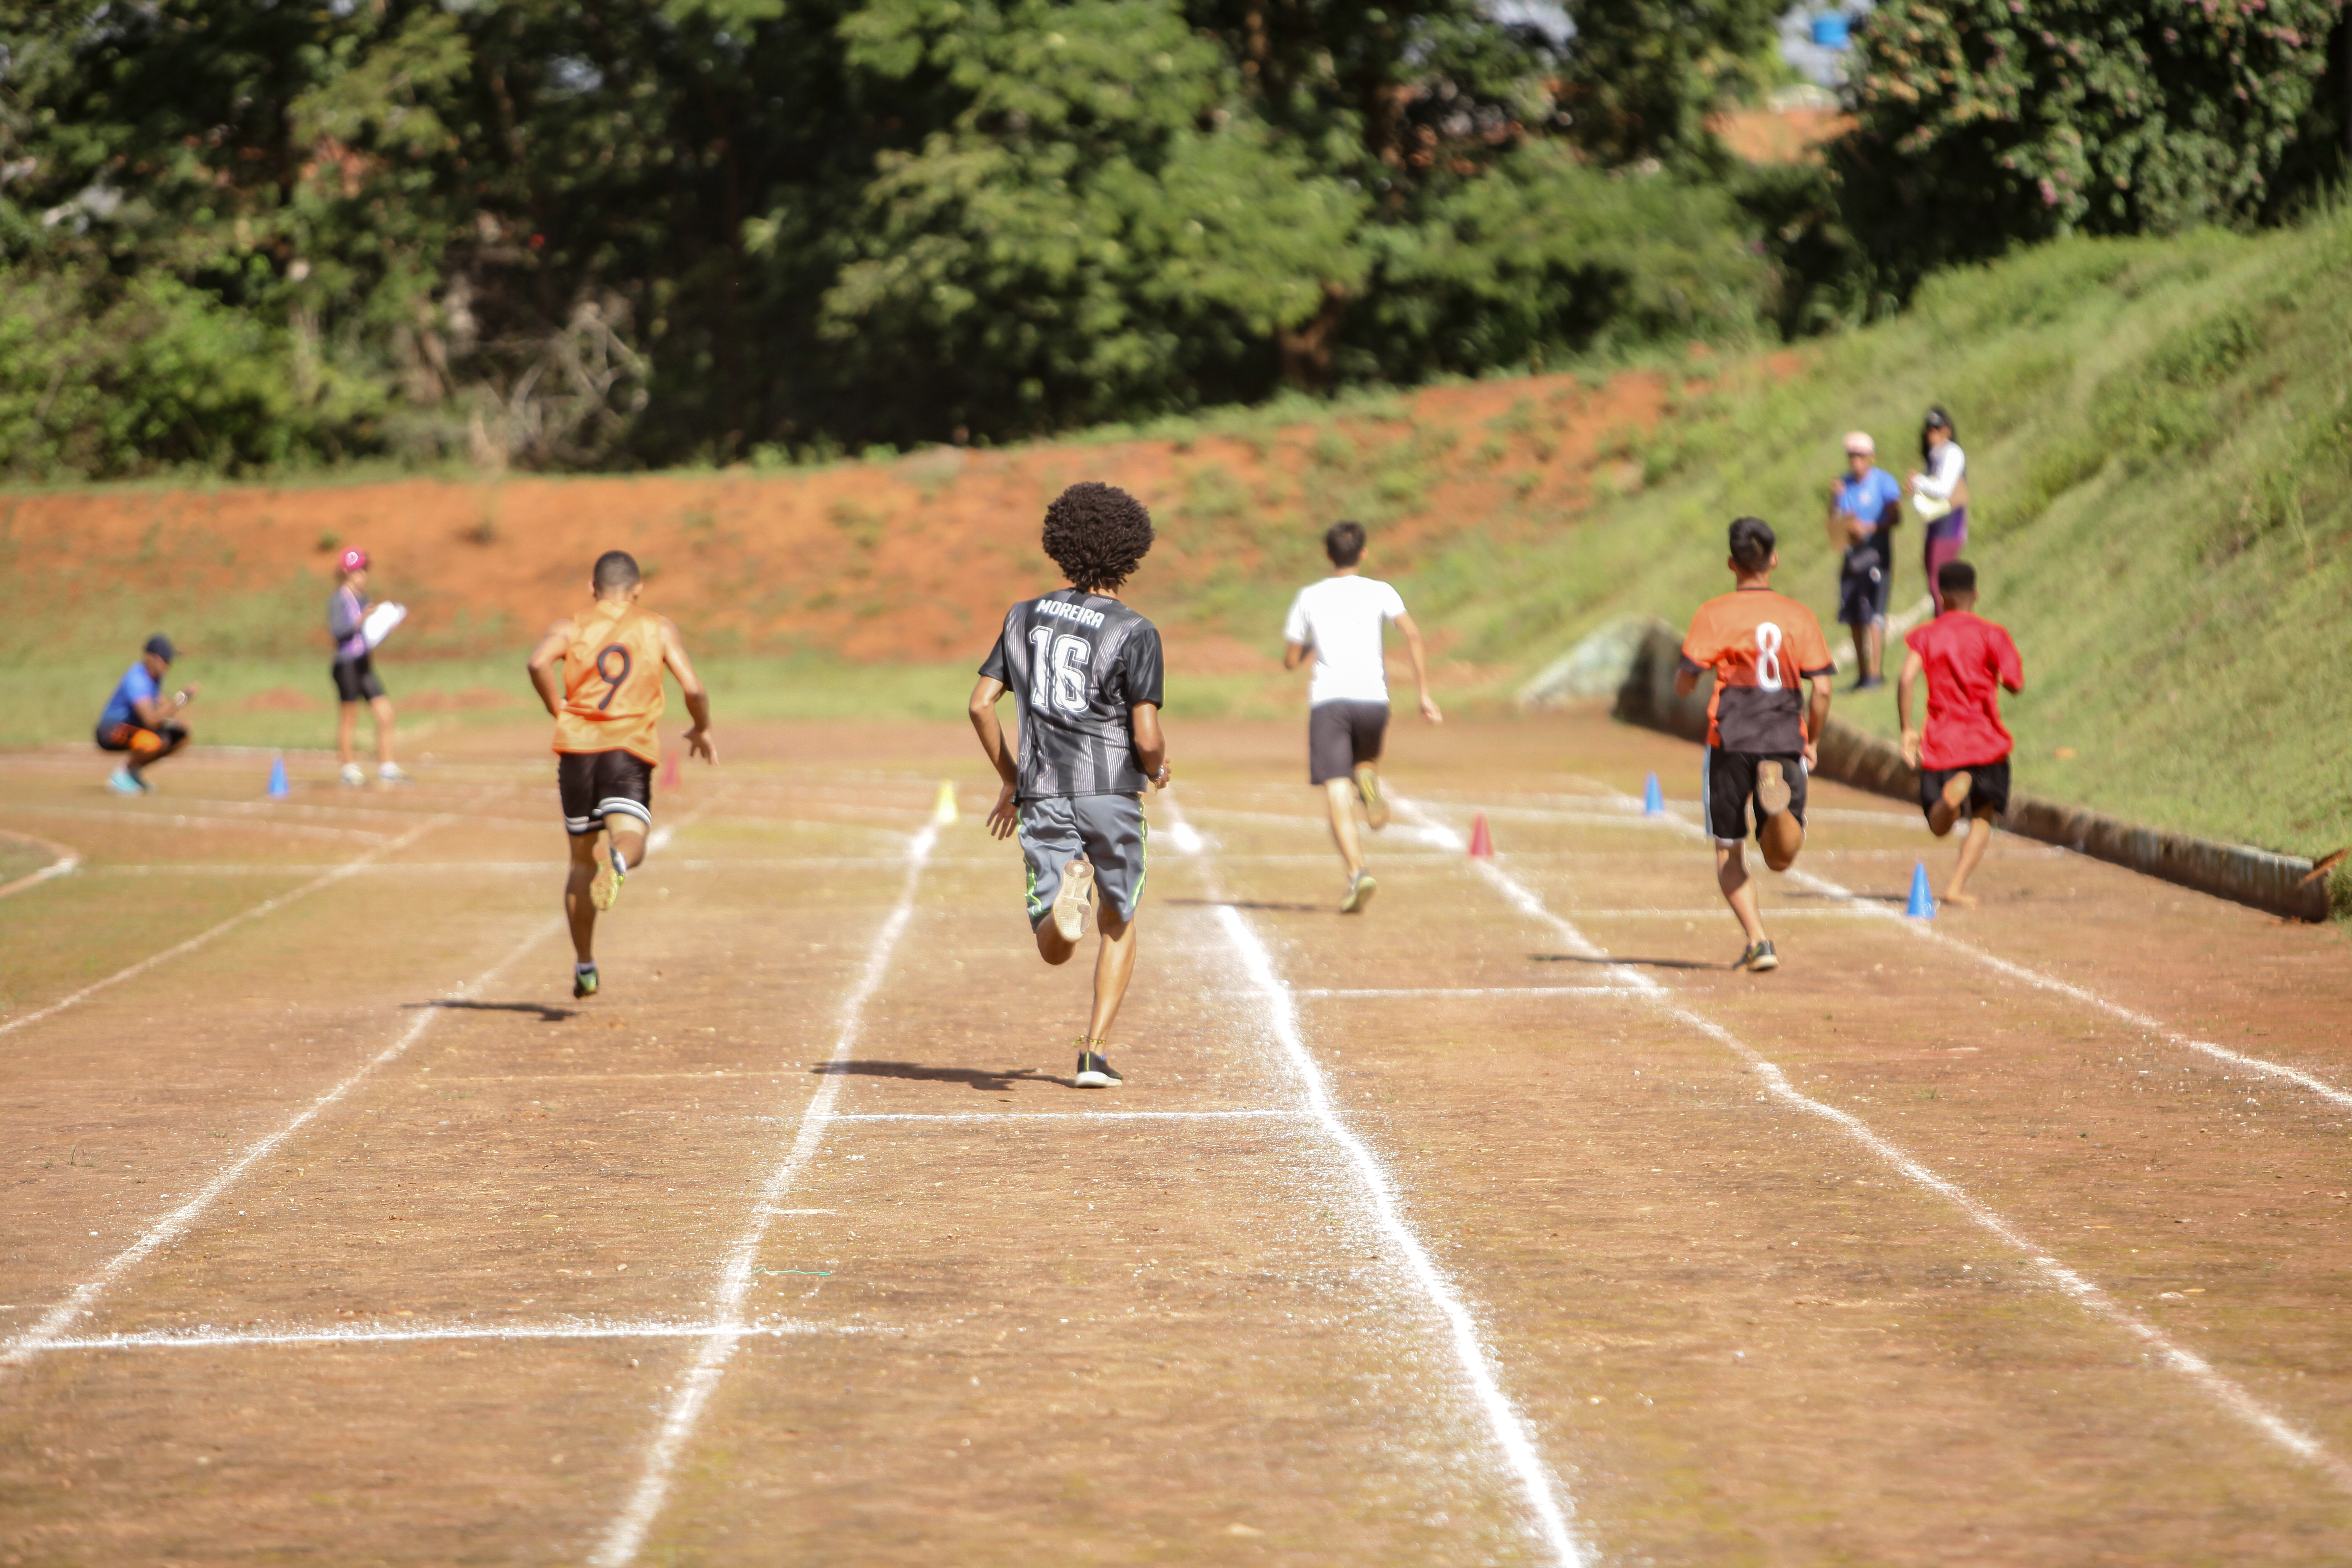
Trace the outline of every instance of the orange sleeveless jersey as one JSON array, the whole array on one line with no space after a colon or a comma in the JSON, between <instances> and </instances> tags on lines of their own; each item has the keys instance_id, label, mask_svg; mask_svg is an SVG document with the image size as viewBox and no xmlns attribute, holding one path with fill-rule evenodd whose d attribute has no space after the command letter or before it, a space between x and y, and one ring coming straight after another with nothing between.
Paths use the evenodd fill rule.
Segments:
<instances>
[{"instance_id":1,"label":"orange sleeveless jersey","mask_svg":"<svg viewBox=\"0 0 2352 1568\"><path fill-rule=\"evenodd\" d=\"M1725 750L1762 754L1791 754L1802 752L1806 681L1832 672L1834 667L1817 619L1809 608L1767 588L1738 590L1706 602L1698 611L1681 649L1681 668L1696 675L1713 668L1717 679L1709 707L1709 745Z\"/></svg>"},{"instance_id":2,"label":"orange sleeveless jersey","mask_svg":"<svg viewBox=\"0 0 2352 1568\"><path fill-rule=\"evenodd\" d=\"M564 657L564 702L557 719L552 749L558 752L583 753L624 750L650 763L661 760L657 727L665 709L664 657L657 616L632 606L615 615L600 605L575 619L575 632Z\"/></svg>"}]
</instances>

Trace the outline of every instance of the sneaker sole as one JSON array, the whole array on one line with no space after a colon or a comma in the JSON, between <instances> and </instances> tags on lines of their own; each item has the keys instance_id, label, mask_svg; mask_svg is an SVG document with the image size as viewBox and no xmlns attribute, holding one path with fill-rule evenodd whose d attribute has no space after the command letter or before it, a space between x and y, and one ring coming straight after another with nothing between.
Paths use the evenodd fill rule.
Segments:
<instances>
[{"instance_id":1,"label":"sneaker sole","mask_svg":"<svg viewBox=\"0 0 2352 1568\"><path fill-rule=\"evenodd\" d=\"M1359 880L1340 908L1341 914L1360 913L1377 891L1378 883L1368 875Z\"/></svg>"},{"instance_id":2,"label":"sneaker sole","mask_svg":"<svg viewBox=\"0 0 2352 1568\"><path fill-rule=\"evenodd\" d=\"M600 871L592 883L591 893L592 905L599 911L608 911L615 906L625 879L614 876L608 866Z\"/></svg>"},{"instance_id":3,"label":"sneaker sole","mask_svg":"<svg viewBox=\"0 0 2352 1568\"><path fill-rule=\"evenodd\" d=\"M584 985L576 979L572 994L574 999L584 999L598 994L599 986L592 984Z\"/></svg>"},{"instance_id":4,"label":"sneaker sole","mask_svg":"<svg viewBox=\"0 0 2352 1568\"><path fill-rule=\"evenodd\" d=\"M1781 763L1767 763L1759 767L1756 795L1757 805L1766 816L1776 816L1788 809L1793 795L1782 773Z\"/></svg>"},{"instance_id":5,"label":"sneaker sole","mask_svg":"<svg viewBox=\"0 0 2352 1568\"><path fill-rule=\"evenodd\" d=\"M1065 868L1064 879L1051 910L1051 918L1057 932L1066 941L1075 943L1084 936L1088 895L1094 885L1094 872L1089 863L1083 875L1072 875L1078 862L1073 862L1071 867Z\"/></svg>"},{"instance_id":6,"label":"sneaker sole","mask_svg":"<svg viewBox=\"0 0 2352 1568\"><path fill-rule=\"evenodd\" d=\"M1747 965L1748 973L1767 973L1777 969L1780 965L1777 954L1768 954L1759 955Z\"/></svg>"},{"instance_id":7,"label":"sneaker sole","mask_svg":"<svg viewBox=\"0 0 2352 1568\"><path fill-rule=\"evenodd\" d=\"M1383 830L1391 819L1390 808L1383 793L1376 784L1367 790L1360 781L1359 793L1366 807L1368 825L1374 830Z\"/></svg>"},{"instance_id":8,"label":"sneaker sole","mask_svg":"<svg viewBox=\"0 0 2352 1568\"><path fill-rule=\"evenodd\" d=\"M1116 1086L1120 1080L1096 1071L1086 1071L1076 1075L1074 1081L1078 1088L1107 1088Z\"/></svg>"}]
</instances>

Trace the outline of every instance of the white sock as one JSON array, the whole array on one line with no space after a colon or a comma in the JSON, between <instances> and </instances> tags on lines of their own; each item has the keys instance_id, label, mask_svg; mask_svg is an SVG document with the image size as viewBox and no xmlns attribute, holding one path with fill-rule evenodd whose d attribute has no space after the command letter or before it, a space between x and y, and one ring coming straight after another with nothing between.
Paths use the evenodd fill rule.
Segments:
<instances>
[{"instance_id":1,"label":"white sock","mask_svg":"<svg viewBox=\"0 0 2352 1568\"><path fill-rule=\"evenodd\" d=\"M575 973L584 973L593 971L596 966L593 960L575 961Z\"/></svg>"}]
</instances>

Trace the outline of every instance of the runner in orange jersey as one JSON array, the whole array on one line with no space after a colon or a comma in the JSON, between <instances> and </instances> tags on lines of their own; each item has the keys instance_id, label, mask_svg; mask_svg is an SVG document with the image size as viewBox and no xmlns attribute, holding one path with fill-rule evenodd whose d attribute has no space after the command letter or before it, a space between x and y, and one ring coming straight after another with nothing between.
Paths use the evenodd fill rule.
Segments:
<instances>
[{"instance_id":1,"label":"runner in orange jersey","mask_svg":"<svg viewBox=\"0 0 2352 1568\"><path fill-rule=\"evenodd\" d=\"M527 664L533 685L556 723L557 779L572 852L564 905L575 947L574 997L587 997L600 989L592 942L597 912L614 907L630 868L644 863L651 826L652 781L660 755L658 724L665 709L664 670L677 679L694 724L685 736L691 753L714 763L709 700L672 621L636 605L643 584L637 563L625 552L609 551L597 559L593 574L593 608L551 625ZM609 864L599 868L595 850L600 832L609 833Z\"/></svg>"}]
</instances>

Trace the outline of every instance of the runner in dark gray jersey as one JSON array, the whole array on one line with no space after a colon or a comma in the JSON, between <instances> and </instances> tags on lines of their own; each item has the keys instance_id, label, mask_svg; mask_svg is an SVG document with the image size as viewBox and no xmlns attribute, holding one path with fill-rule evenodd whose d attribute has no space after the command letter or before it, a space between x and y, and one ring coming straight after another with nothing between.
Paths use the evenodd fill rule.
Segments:
<instances>
[{"instance_id":1,"label":"runner in dark gray jersey","mask_svg":"<svg viewBox=\"0 0 2352 1568\"><path fill-rule=\"evenodd\" d=\"M1028 871L1026 908L1042 957L1058 966L1073 955L1098 892L1100 941L1088 1030L1078 1041L1077 1086L1108 1088L1121 1081L1103 1050L1132 973L1137 948L1134 921L1144 879L1147 832L1139 795L1146 784L1164 786L1170 775L1158 715L1162 698L1162 657L1157 627L1119 601L1118 591L1153 542L1150 513L1126 491L1088 481L1067 489L1046 510L1043 544L1073 586L1012 606L971 698L970 719L1003 785L988 822L995 837L1018 834ZM1018 755L1006 743L995 706L1009 689L1017 697Z\"/></svg>"}]
</instances>

